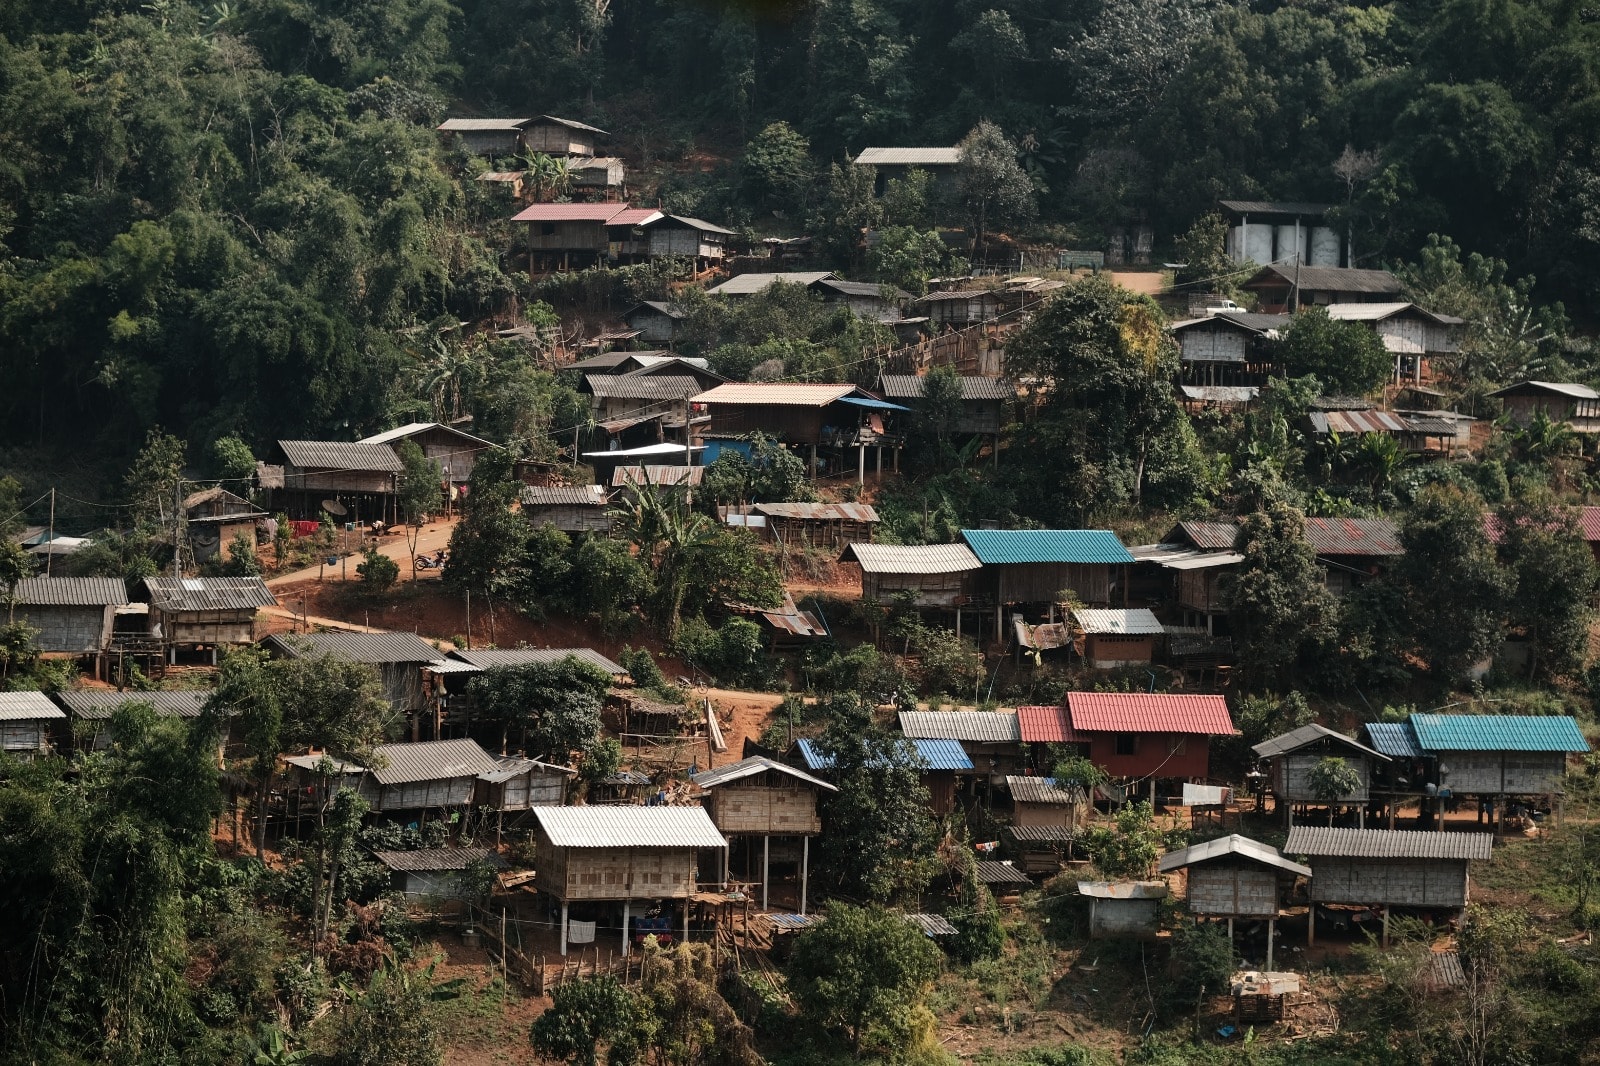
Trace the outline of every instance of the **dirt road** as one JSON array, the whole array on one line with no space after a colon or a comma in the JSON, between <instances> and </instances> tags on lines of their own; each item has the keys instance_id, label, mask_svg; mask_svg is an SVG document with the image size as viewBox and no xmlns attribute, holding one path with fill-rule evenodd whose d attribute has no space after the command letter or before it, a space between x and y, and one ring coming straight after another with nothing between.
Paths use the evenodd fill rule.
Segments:
<instances>
[{"instance_id":1,"label":"dirt road","mask_svg":"<svg viewBox=\"0 0 1600 1066\"><path fill-rule=\"evenodd\" d=\"M352 535L350 540L351 554L344 564L331 566L316 565L266 578L266 584L271 587L290 585L317 580L337 582L342 580L357 581L356 567L361 556L357 539ZM410 551L406 533L396 526L396 530L378 539L378 547L381 554L397 562L401 567L401 578L406 581L411 580ZM456 521L452 518L433 521L423 527L418 538L417 554L421 556L447 547ZM422 580L438 580L438 570L423 570L416 575Z\"/></svg>"}]
</instances>

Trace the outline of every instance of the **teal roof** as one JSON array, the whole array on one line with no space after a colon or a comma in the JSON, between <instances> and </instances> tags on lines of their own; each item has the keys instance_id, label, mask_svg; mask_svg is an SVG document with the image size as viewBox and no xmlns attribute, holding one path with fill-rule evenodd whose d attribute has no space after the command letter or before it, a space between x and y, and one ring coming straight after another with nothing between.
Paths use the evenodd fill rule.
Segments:
<instances>
[{"instance_id":1,"label":"teal roof","mask_svg":"<svg viewBox=\"0 0 1600 1066\"><path fill-rule=\"evenodd\" d=\"M1423 758L1427 755L1418 743L1416 735L1408 721L1399 723L1367 723L1364 727L1372 747L1384 755L1401 758Z\"/></svg>"},{"instance_id":2,"label":"teal roof","mask_svg":"<svg viewBox=\"0 0 1600 1066\"><path fill-rule=\"evenodd\" d=\"M1081 564L1124 564L1136 561L1115 534L1107 530L963 530L961 534L977 558L984 564L1074 563Z\"/></svg>"},{"instance_id":3,"label":"teal roof","mask_svg":"<svg viewBox=\"0 0 1600 1066\"><path fill-rule=\"evenodd\" d=\"M1586 752L1590 747L1571 716L1482 715L1449 715L1415 714L1410 719L1419 747L1428 752L1471 751Z\"/></svg>"}]
</instances>

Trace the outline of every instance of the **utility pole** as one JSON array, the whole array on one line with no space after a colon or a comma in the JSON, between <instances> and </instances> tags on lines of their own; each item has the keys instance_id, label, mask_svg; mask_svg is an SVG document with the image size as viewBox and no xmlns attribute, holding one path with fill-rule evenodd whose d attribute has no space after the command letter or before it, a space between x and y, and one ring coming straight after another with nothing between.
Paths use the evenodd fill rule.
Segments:
<instances>
[{"instance_id":1,"label":"utility pole","mask_svg":"<svg viewBox=\"0 0 1600 1066\"><path fill-rule=\"evenodd\" d=\"M47 569L46 576L50 576L53 562L54 520L56 496L56 489L52 486L50 493L49 529L47 542L46 563Z\"/></svg>"},{"instance_id":2,"label":"utility pole","mask_svg":"<svg viewBox=\"0 0 1600 1066\"><path fill-rule=\"evenodd\" d=\"M692 406L687 395L683 401L684 423L685 471L684 480L686 509L692 510L693 501L692 480L692 467L693 463L691 421Z\"/></svg>"},{"instance_id":3,"label":"utility pole","mask_svg":"<svg viewBox=\"0 0 1600 1066\"><path fill-rule=\"evenodd\" d=\"M180 476L174 480L173 547L174 551L173 562L173 578L181 579L183 575L182 560L183 522L182 495L182 480Z\"/></svg>"}]
</instances>

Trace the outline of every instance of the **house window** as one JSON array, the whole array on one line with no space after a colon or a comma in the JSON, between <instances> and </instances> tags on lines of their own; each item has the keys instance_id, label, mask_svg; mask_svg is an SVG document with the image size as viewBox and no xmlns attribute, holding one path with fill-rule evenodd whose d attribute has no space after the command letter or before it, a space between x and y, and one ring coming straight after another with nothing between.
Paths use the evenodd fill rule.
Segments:
<instances>
[{"instance_id":1,"label":"house window","mask_svg":"<svg viewBox=\"0 0 1600 1066\"><path fill-rule=\"evenodd\" d=\"M1115 739L1115 753L1120 756L1130 756L1136 754L1137 748L1137 735L1129 733L1118 733Z\"/></svg>"},{"instance_id":2,"label":"house window","mask_svg":"<svg viewBox=\"0 0 1600 1066\"><path fill-rule=\"evenodd\" d=\"M550 222L540 223L540 234L547 237L555 235L556 231L556 225Z\"/></svg>"}]
</instances>

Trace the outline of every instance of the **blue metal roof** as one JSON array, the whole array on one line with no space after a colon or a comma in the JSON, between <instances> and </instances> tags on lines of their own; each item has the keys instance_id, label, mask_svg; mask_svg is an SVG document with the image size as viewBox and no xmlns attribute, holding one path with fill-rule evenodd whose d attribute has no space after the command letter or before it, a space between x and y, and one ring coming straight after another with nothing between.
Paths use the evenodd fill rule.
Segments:
<instances>
[{"instance_id":1,"label":"blue metal roof","mask_svg":"<svg viewBox=\"0 0 1600 1066\"><path fill-rule=\"evenodd\" d=\"M1427 755L1420 746L1409 722L1400 723L1367 723L1364 727L1372 747L1384 755L1400 758L1422 758Z\"/></svg>"},{"instance_id":2,"label":"blue metal roof","mask_svg":"<svg viewBox=\"0 0 1600 1066\"><path fill-rule=\"evenodd\" d=\"M889 402L870 398L845 396L841 398L836 402L877 410L904 412L910 411L910 408Z\"/></svg>"},{"instance_id":3,"label":"blue metal roof","mask_svg":"<svg viewBox=\"0 0 1600 1066\"><path fill-rule=\"evenodd\" d=\"M1084 564L1121 564L1135 561L1118 537L1109 530L963 530L962 535L977 558L985 564L1073 563Z\"/></svg>"},{"instance_id":4,"label":"blue metal roof","mask_svg":"<svg viewBox=\"0 0 1600 1066\"><path fill-rule=\"evenodd\" d=\"M958 741L945 739L926 738L906 739L914 747L918 757L926 769L939 771L972 770L974 766L969 757ZM834 762L819 750L814 740L802 738L796 742L796 747L808 769L815 771L830 769Z\"/></svg>"},{"instance_id":5,"label":"blue metal roof","mask_svg":"<svg viewBox=\"0 0 1600 1066\"><path fill-rule=\"evenodd\" d=\"M1590 747L1571 716L1485 715L1448 715L1414 714L1410 721L1420 747L1429 752L1466 751L1586 752Z\"/></svg>"}]
</instances>

